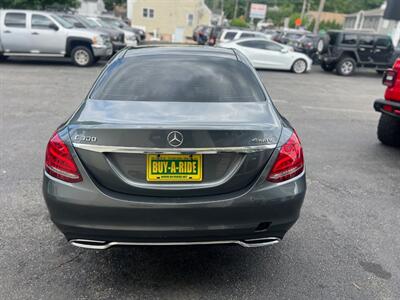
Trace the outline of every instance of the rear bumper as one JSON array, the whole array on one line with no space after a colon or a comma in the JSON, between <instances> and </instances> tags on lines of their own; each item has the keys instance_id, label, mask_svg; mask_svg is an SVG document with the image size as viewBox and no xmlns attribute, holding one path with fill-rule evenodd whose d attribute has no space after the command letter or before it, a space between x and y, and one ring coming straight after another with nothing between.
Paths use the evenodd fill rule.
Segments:
<instances>
[{"instance_id":1,"label":"rear bumper","mask_svg":"<svg viewBox=\"0 0 400 300\"><path fill-rule=\"evenodd\" d=\"M319 59L320 61L325 63L326 64L330 65L331 64L335 64L337 63L339 58L337 57L330 56L324 55L319 55Z\"/></svg>"},{"instance_id":2,"label":"rear bumper","mask_svg":"<svg viewBox=\"0 0 400 300\"><path fill-rule=\"evenodd\" d=\"M396 119L400 120L400 102L384 100L385 99L379 99L374 101L374 109L378 112L388 115ZM384 109L384 107L391 107L391 112L387 110ZM399 113L395 113L394 111L399 111Z\"/></svg>"},{"instance_id":3,"label":"rear bumper","mask_svg":"<svg viewBox=\"0 0 400 300\"><path fill-rule=\"evenodd\" d=\"M47 174L44 175L43 192L52 220L63 233L68 240L90 240L101 241L111 245L172 244L235 243L268 238L268 242L281 239L298 218L306 190L305 173L279 186L258 185L244 192L219 196L215 200L202 197L186 200L186 198L165 198L129 196L118 194L106 194L101 191L92 183L67 184L54 178Z\"/></svg>"}]
</instances>

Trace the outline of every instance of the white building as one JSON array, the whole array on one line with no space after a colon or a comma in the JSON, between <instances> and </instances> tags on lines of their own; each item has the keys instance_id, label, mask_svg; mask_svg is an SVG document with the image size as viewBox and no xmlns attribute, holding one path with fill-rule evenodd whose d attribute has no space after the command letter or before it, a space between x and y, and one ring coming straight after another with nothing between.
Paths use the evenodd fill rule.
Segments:
<instances>
[{"instance_id":1,"label":"white building","mask_svg":"<svg viewBox=\"0 0 400 300\"><path fill-rule=\"evenodd\" d=\"M400 21L388 20L383 18L384 12L387 4L383 4L380 8L365 11L361 11L356 13L350 14L345 16L345 19L343 29L348 30L362 30L382 34L386 34L392 37L394 45L398 45L400 38Z\"/></svg>"},{"instance_id":2,"label":"white building","mask_svg":"<svg viewBox=\"0 0 400 300\"><path fill-rule=\"evenodd\" d=\"M80 0L80 6L77 11L78 11L79 14L88 15L100 15L104 12L106 11L105 8L105 6L103 0Z\"/></svg>"}]
</instances>

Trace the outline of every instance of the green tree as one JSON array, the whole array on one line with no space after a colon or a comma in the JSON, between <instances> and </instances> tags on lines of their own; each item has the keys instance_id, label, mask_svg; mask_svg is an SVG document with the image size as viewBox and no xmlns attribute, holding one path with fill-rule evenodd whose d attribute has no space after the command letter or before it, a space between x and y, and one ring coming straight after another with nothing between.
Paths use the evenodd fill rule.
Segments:
<instances>
[{"instance_id":1,"label":"green tree","mask_svg":"<svg viewBox=\"0 0 400 300\"><path fill-rule=\"evenodd\" d=\"M105 5L106 10L111 11L113 10L116 5L121 5L126 4L126 0L103 0L103 1Z\"/></svg>"},{"instance_id":2,"label":"green tree","mask_svg":"<svg viewBox=\"0 0 400 300\"><path fill-rule=\"evenodd\" d=\"M237 19L233 19L230 21L230 25L232 26L239 27L243 27L248 28L249 26L246 21L242 18L235 18Z\"/></svg>"},{"instance_id":3,"label":"green tree","mask_svg":"<svg viewBox=\"0 0 400 300\"><path fill-rule=\"evenodd\" d=\"M75 8L79 6L79 1L77 0L1 0L0 3L0 8L24 9L45 9L49 7L56 7L61 8L59 7L68 8Z\"/></svg>"}]
</instances>

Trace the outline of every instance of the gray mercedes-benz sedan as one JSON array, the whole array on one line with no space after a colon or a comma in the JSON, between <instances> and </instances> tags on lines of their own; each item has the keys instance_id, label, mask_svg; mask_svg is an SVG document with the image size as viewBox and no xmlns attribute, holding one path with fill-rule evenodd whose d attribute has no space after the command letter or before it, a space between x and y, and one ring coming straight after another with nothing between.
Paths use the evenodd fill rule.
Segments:
<instances>
[{"instance_id":1,"label":"gray mercedes-benz sedan","mask_svg":"<svg viewBox=\"0 0 400 300\"><path fill-rule=\"evenodd\" d=\"M52 220L72 245L92 249L104 249L117 245L181 245L204 244L236 244L247 247L271 245L279 242L298 218L306 190L305 170L302 146L296 133L287 120L279 114L253 67L243 54L235 50L201 47L150 47L122 50L107 64L83 102L71 117L55 131L47 145L43 185L43 192Z\"/></svg>"}]
</instances>

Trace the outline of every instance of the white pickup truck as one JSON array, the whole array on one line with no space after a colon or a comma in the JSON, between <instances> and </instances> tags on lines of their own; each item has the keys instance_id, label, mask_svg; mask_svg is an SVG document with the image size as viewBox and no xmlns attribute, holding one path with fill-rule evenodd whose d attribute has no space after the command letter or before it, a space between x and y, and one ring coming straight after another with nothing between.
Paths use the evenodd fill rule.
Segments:
<instances>
[{"instance_id":1,"label":"white pickup truck","mask_svg":"<svg viewBox=\"0 0 400 300\"><path fill-rule=\"evenodd\" d=\"M81 67L89 66L102 57L108 57L112 55L113 48L109 36L99 31L75 28L72 24L52 13L40 11L16 10L0 10L0 60L3 60L10 56L59 57L70 57L73 63Z\"/></svg>"}]
</instances>

